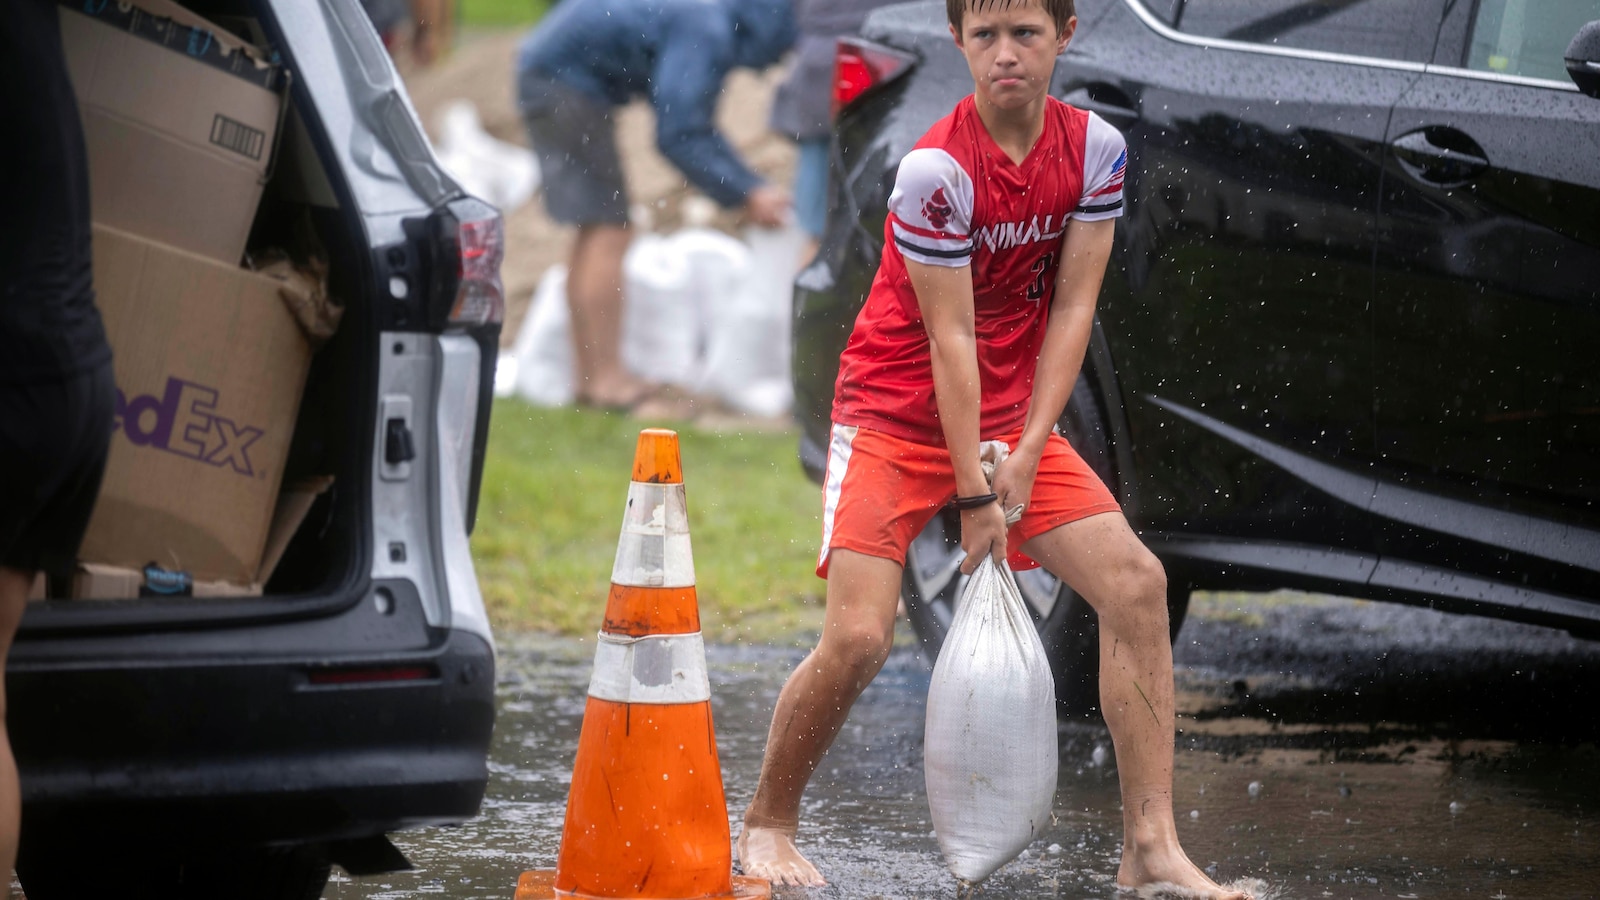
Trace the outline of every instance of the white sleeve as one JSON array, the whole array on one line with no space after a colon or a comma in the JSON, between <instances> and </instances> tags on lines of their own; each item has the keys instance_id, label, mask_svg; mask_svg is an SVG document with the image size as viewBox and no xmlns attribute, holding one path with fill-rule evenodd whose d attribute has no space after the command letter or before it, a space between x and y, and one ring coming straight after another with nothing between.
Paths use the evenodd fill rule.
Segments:
<instances>
[{"instance_id":1,"label":"white sleeve","mask_svg":"<svg viewBox=\"0 0 1600 900\"><path fill-rule=\"evenodd\" d=\"M1071 217L1084 221L1096 221L1121 216L1123 207L1123 186L1127 160L1127 152L1124 138L1116 129L1091 111L1088 117L1085 139L1083 194Z\"/></svg>"},{"instance_id":2,"label":"white sleeve","mask_svg":"<svg viewBox=\"0 0 1600 900\"><path fill-rule=\"evenodd\" d=\"M973 246L970 233L973 204L973 185L969 176L948 152L935 148L920 148L910 152L901 162L888 206L894 240L904 258L930 265L955 268L970 264Z\"/></svg>"}]
</instances>

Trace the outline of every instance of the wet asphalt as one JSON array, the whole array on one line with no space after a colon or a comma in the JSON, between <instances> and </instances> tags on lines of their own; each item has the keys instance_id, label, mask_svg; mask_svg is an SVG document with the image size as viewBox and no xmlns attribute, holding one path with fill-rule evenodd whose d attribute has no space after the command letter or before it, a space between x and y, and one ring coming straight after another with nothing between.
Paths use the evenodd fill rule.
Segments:
<instances>
[{"instance_id":1,"label":"wet asphalt","mask_svg":"<svg viewBox=\"0 0 1600 900\"><path fill-rule=\"evenodd\" d=\"M1222 881L1256 878L1264 898L1600 898L1600 646L1551 630L1383 604L1279 592L1267 595L1197 595L1176 647L1179 732L1174 784L1180 835L1191 857ZM491 784L480 816L466 825L397 834L396 841L416 866L413 872L354 879L337 872L324 897L373 900L432 897L511 898L521 870L554 867L594 641L502 634L497 729L490 762ZM803 812L803 841L830 880L827 889L779 892L780 898L953 898L956 882L943 868L927 809L921 761L924 705L930 670L908 630L893 657L859 703L811 785ZM1109 738L1100 722L1064 723L1054 825L1020 857L986 881L979 897L1114 897L1121 811ZM736 821L753 789L777 689L808 647L711 645L708 650L714 713L730 816Z\"/></svg>"}]
</instances>

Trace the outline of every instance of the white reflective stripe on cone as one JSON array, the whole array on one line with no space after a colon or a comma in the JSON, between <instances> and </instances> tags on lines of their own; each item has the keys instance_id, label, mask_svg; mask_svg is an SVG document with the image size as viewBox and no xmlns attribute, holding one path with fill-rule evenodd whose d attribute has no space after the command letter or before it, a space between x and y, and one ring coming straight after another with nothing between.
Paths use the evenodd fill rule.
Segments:
<instances>
[{"instance_id":1,"label":"white reflective stripe on cone","mask_svg":"<svg viewBox=\"0 0 1600 900\"><path fill-rule=\"evenodd\" d=\"M695 584L693 561L687 521L684 484L658 484L631 482L611 580L614 585L640 587L689 587Z\"/></svg>"},{"instance_id":2,"label":"white reflective stripe on cone","mask_svg":"<svg viewBox=\"0 0 1600 900\"><path fill-rule=\"evenodd\" d=\"M709 701L710 693L702 633L659 635L633 637L600 632L588 695L593 698L622 703L681 704Z\"/></svg>"}]
</instances>

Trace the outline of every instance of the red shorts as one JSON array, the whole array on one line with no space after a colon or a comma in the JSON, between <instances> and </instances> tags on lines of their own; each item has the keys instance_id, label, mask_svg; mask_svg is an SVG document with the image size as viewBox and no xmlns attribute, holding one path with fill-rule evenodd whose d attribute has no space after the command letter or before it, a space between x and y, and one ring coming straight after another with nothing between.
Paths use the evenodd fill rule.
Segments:
<instances>
[{"instance_id":1,"label":"red shorts","mask_svg":"<svg viewBox=\"0 0 1600 900\"><path fill-rule=\"evenodd\" d=\"M826 579L831 549L842 548L904 564L908 547L935 514L955 496L955 478L947 449L913 443L878 431L835 423L832 430L824 488L823 539L816 574ZM1039 564L1020 552L1021 544L1056 527L1100 513L1121 511L1109 489L1061 435L1052 433L1042 454L1031 497L1020 521L1008 530L1009 563L1014 570L1036 568ZM1007 445L1016 446L1021 430L1000 437Z\"/></svg>"}]
</instances>

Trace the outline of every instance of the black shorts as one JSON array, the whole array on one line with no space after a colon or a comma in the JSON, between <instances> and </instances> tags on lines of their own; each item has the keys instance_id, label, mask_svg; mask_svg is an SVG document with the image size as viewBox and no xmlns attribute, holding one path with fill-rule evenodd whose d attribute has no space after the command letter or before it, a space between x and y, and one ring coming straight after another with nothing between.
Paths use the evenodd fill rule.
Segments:
<instances>
[{"instance_id":1,"label":"black shorts","mask_svg":"<svg viewBox=\"0 0 1600 900\"><path fill-rule=\"evenodd\" d=\"M21 385L0 385L0 565L20 570L64 574L72 568L101 485L109 448L115 408L115 385L109 360L85 372L56 381Z\"/></svg>"}]
</instances>

